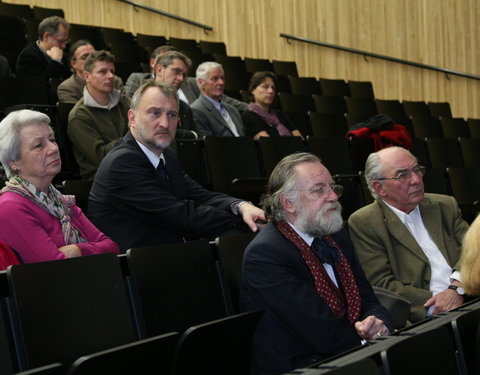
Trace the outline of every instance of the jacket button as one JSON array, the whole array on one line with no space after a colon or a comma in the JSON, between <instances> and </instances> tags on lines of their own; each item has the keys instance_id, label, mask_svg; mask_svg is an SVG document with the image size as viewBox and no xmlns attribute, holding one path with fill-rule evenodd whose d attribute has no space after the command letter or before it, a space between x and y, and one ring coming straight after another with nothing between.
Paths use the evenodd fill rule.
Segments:
<instances>
[{"instance_id":1,"label":"jacket button","mask_svg":"<svg viewBox=\"0 0 480 375\"><path fill-rule=\"evenodd\" d=\"M315 355L311 357L311 362L314 363L312 362L317 362L319 361L319 357Z\"/></svg>"}]
</instances>

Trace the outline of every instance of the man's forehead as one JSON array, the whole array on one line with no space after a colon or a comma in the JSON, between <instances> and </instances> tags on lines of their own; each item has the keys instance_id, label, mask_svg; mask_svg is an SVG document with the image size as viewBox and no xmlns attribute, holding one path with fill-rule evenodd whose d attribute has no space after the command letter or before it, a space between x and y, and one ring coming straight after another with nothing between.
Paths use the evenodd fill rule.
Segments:
<instances>
[{"instance_id":1,"label":"man's forehead","mask_svg":"<svg viewBox=\"0 0 480 375\"><path fill-rule=\"evenodd\" d=\"M209 70L207 75L210 77L215 76L223 76L224 74L224 72L222 68L218 67L214 67Z\"/></svg>"},{"instance_id":2,"label":"man's forehead","mask_svg":"<svg viewBox=\"0 0 480 375\"><path fill-rule=\"evenodd\" d=\"M147 107L147 111L150 108L158 108L162 107L162 109L166 105L176 108L177 105L175 97L165 95L161 89L157 87L149 87L144 93L141 98L140 102Z\"/></svg>"},{"instance_id":3,"label":"man's forehead","mask_svg":"<svg viewBox=\"0 0 480 375\"><path fill-rule=\"evenodd\" d=\"M333 182L333 180L327 168L323 164L316 162L310 162L298 164L295 168L297 176L297 182L303 185L308 185L329 184Z\"/></svg>"},{"instance_id":4,"label":"man's forehead","mask_svg":"<svg viewBox=\"0 0 480 375\"><path fill-rule=\"evenodd\" d=\"M384 153L380 158L383 168L385 169L387 168L393 170L407 169L412 167L418 163L413 156L408 152L404 150L394 150Z\"/></svg>"}]
</instances>

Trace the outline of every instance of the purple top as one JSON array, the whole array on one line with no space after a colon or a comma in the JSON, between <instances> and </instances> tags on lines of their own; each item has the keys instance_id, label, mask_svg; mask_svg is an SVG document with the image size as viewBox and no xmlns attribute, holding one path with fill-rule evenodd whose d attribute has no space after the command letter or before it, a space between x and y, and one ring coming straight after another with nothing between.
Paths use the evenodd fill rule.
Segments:
<instances>
[{"instance_id":1,"label":"purple top","mask_svg":"<svg viewBox=\"0 0 480 375\"><path fill-rule=\"evenodd\" d=\"M17 251L24 263L47 261L66 258L63 252L57 250L58 248L66 245L63 235L59 219L50 214L30 200L18 194L11 192L5 192L0 197L0 239ZM80 232L87 242L75 244L80 248L82 255L90 255L108 252L119 253L119 246L101 232L88 220L79 207L75 205L72 209L72 223Z\"/></svg>"}]
</instances>

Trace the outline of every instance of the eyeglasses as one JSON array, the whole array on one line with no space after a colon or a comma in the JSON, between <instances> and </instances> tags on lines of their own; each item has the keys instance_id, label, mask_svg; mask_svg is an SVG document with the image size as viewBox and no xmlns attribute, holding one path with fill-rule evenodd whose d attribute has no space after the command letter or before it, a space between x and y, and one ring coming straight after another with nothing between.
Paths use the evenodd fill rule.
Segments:
<instances>
[{"instance_id":1,"label":"eyeglasses","mask_svg":"<svg viewBox=\"0 0 480 375\"><path fill-rule=\"evenodd\" d=\"M384 177L376 179L380 181L385 180L396 180L400 182L401 183L406 183L411 181L412 173L413 173L419 177L423 177L425 175L426 169L424 166L417 165L411 169L406 169L397 171L394 177L388 178Z\"/></svg>"},{"instance_id":2,"label":"eyeglasses","mask_svg":"<svg viewBox=\"0 0 480 375\"><path fill-rule=\"evenodd\" d=\"M315 196L319 199L325 197L329 192L329 190L331 190L339 197L342 195L343 191L343 187L342 185L334 184L331 184L327 185L322 185L316 188L309 190L304 190L302 191L307 191L312 194L317 195ZM300 190L302 189L297 189Z\"/></svg>"},{"instance_id":3,"label":"eyeglasses","mask_svg":"<svg viewBox=\"0 0 480 375\"><path fill-rule=\"evenodd\" d=\"M70 39L66 38L68 39L60 39L56 37L55 36L55 35L50 34L50 36L54 39L61 45L65 45L69 43L70 43Z\"/></svg>"}]
</instances>

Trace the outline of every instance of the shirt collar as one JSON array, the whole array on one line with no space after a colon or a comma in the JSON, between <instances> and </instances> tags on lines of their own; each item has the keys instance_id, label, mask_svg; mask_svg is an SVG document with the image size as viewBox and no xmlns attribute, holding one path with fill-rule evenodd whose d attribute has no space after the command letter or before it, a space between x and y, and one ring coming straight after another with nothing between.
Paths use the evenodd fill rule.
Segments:
<instances>
[{"instance_id":1,"label":"shirt collar","mask_svg":"<svg viewBox=\"0 0 480 375\"><path fill-rule=\"evenodd\" d=\"M298 235L306 242L308 246L312 246L311 245L314 239L315 238L303 232L299 229L293 224L291 222L287 221L287 222Z\"/></svg>"},{"instance_id":2,"label":"shirt collar","mask_svg":"<svg viewBox=\"0 0 480 375\"><path fill-rule=\"evenodd\" d=\"M414 210L413 210L408 214L396 208L384 201L383 202L384 204L392 210L395 215L399 218L402 223L406 224L409 217L411 221L418 217L420 214L419 206L417 205Z\"/></svg>"},{"instance_id":3,"label":"shirt collar","mask_svg":"<svg viewBox=\"0 0 480 375\"><path fill-rule=\"evenodd\" d=\"M164 156L163 153L158 156L150 150L147 147L137 140L136 141L137 143L141 149L147 157L155 169L157 168L160 162L160 158L161 159L165 162L163 163L166 164L166 161Z\"/></svg>"},{"instance_id":4,"label":"shirt collar","mask_svg":"<svg viewBox=\"0 0 480 375\"><path fill-rule=\"evenodd\" d=\"M218 111L220 111L222 106L221 101L218 101L209 97L205 95L204 95L206 99L210 101Z\"/></svg>"}]
</instances>

